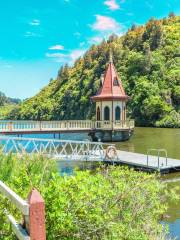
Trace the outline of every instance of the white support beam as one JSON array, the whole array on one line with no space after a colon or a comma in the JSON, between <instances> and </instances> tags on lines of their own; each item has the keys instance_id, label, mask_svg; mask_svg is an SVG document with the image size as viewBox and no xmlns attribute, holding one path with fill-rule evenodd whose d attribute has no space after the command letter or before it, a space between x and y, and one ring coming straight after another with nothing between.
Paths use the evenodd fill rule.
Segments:
<instances>
[{"instance_id":1,"label":"white support beam","mask_svg":"<svg viewBox=\"0 0 180 240\"><path fill-rule=\"evenodd\" d=\"M26 216L29 215L29 204L24 200L20 197L7 186L1 181L0 182L0 192L10 200L22 213L22 214Z\"/></svg>"},{"instance_id":2,"label":"white support beam","mask_svg":"<svg viewBox=\"0 0 180 240\"><path fill-rule=\"evenodd\" d=\"M17 223L13 216L11 215L7 215L9 221L10 221L12 228L13 231L16 236L19 240L30 240L30 236L28 234L25 229L23 229L21 225Z\"/></svg>"}]
</instances>

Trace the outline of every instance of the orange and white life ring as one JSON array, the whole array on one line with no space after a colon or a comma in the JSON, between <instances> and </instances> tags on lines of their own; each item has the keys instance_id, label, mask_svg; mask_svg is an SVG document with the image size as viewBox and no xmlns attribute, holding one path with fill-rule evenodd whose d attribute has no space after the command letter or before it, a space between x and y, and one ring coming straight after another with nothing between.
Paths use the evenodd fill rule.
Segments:
<instances>
[{"instance_id":1,"label":"orange and white life ring","mask_svg":"<svg viewBox=\"0 0 180 240\"><path fill-rule=\"evenodd\" d=\"M112 160L116 158L117 156L117 151L115 146L108 146L105 153L105 157L110 160Z\"/></svg>"}]
</instances>

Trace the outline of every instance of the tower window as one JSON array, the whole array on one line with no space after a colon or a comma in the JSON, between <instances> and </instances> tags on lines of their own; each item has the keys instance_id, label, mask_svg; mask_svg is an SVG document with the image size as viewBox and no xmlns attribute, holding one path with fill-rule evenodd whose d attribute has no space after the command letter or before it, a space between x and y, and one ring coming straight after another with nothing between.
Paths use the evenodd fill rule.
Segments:
<instances>
[{"instance_id":1,"label":"tower window","mask_svg":"<svg viewBox=\"0 0 180 240\"><path fill-rule=\"evenodd\" d=\"M105 121L109 121L110 119L110 110L108 106L107 105L104 109L104 119Z\"/></svg>"},{"instance_id":2,"label":"tower window","mask_svg":"<svg viewBox=\"0 0 180 240\"><path fill-rule=\"evenodd\" d=\"M100 121L100 108L98 106L97 111L97 121Z\"/></svg>"},{"instance_id":3,"label":"tower window","mask_svg":"<svg viewBox=\"0 0 180 240\"><path fill-rule=\"evenodd\" d=\"M115 110L115 120L118 121L121 119L121 110L119 106L117 106Z\"/></svg>"},{"instance_id":4,"label":"tower window","mask_svg":"<svg viewBox=\"0 0 180 240\"><path fill-rule=\"evenodd\" d=\"M113 85L115 86L119 86L119 82L117 77L114 77L114 80Z\"/></svg>"}]
</instances>

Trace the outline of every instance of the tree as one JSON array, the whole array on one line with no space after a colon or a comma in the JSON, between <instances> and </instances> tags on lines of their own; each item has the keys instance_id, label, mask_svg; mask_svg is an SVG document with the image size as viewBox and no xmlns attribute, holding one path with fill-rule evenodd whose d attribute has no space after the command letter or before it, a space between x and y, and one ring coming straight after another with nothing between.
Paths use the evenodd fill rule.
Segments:
<instances>
[{"instance_id":1,"label":"tree","mask_svg":"<svg viewBox=\"0 0 180 240\"><path fill-rule=\"evenodd\" d=\"M146 25L146 27L142 37L143 39L143 41L149 41L150 46L151 50L154 50L161 46L163 34L162 24L161 21L156 20L153 18L151 18Z\"/></svg>"},{"instance_id":2,"label":"tree","mask_svg":"<svg viewBox=\"0 0 180 240\"><path fill-rule=\"evenodd\" d=\"M149 73L151 69L151 59L152 59L150 47L149 43L145 42L143 46L143 48L145 56L144 67L144 71L145 73Z\"/></svg>"},{"instance_id":3,"label":"tree","mask_svg":"<svg viewBox=\"0 0 180 240\"><path fill-rule=\"evenodd\" d=\"M135 23L133 23L130 29L130 31L134 31L137 27Z\"/></svg>"},{"instance_id":4,"label":"tree","mask_svg":"<svg viewBox=\"0 0 180 240\"><path fill-rule=\"evenodd\" d=\"M174 18L175 17L175 13L174 12L170 12L168 16L170 18Z\"/></svg>"}]
</instances>

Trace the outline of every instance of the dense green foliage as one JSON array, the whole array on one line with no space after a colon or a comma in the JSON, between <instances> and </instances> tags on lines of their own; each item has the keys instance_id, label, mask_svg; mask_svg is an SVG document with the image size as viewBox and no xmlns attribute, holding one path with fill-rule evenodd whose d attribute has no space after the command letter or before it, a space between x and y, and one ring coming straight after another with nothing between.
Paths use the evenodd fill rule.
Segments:
<instances>
[{"instance_id":1,"label":"dense green foliage","mask_svg":"<svg viewBox=\"0 0 180 240\"><path fill-rule=\"evenodd\" d=\"M12 114L12 118L14 115L14 110L21 101L18 99L11 98L7 97L6 96L4 93L0 92L0 119L5 119L8 114L9 119L11 116L11 112Z\"/></svg>"},{"instance_id":2,"label":"dense green foliage","mask_svg":"<svg viewBox=\"0 0 180 240\"><path fill-rule=\"evenodd\" d=\"M94 45L85 53L83 57L77 60L72 67L65 65L60 69L56 80L52 80L41 92L34 97L24 102L11 116L17 119L37 119L41 120L78 119L84 119L93 118L95 114L95 109L94 105L90 100L90 96L94 95L100 86L100 75L104 73L109 56L110 49L112 49L114 59L114 63L121 78L127 93L131 98L128 105L128 113L130 117L135 119L137 125L146 126L151 126L180 127L180 75L179 62L180 17L170 14L170 17L159 20L150 19L145 26L137 26L133 25L124 36L120 37L113 35L106 41L97 46Z\"/></svg>"},{"instance_id":3,"label":"dense green foliage","mask_svg":"<svg viewBox=\"0 0 180 240\"><path fill-rule=\"evenodd\" d=\"M119 167L110 167L108 168L102 167L94 173L87 171L76 171L74 176L59 176L56 167L55 162L49 159L45 159L40 156L24 156L19 158L12 155L6 156L0 155L0 179L3 181L17 193L25 199L30 191L34 186L41 192L46 204L46 218L47 240L61 239L66 240L86 240L84 239L105 240L151 240L164 239L164 235L162 232L162 226L158 223L167 207L168 197L173 195L176 199L173 189L169 192L164 184L160 183L156 176L138 172ZM0 239L7 240L14 239L9 228L9 224L4 213L5 208L17 218L20 222L20 216L13 206L0 193Z\"/></svg>"},{"instance_id":4,"label":"dense green foliage","mask_svg":"<svg viewBox=\"0 0 180 240\"><path fill-rule=\"evenodd\" d=\"M4 93L0 92L0 106L4 106L6 104L13 104L11 103L17 104L21 102L20 99L6 97L6 95Z\"/></svg>"}]
</instances>

